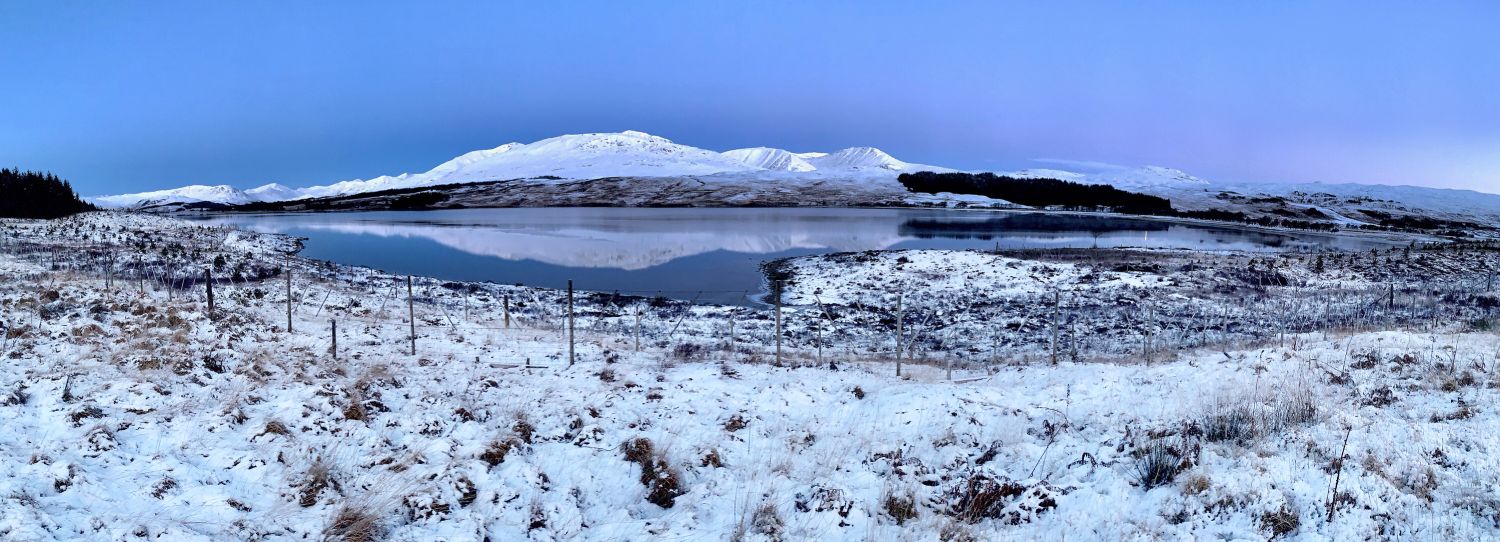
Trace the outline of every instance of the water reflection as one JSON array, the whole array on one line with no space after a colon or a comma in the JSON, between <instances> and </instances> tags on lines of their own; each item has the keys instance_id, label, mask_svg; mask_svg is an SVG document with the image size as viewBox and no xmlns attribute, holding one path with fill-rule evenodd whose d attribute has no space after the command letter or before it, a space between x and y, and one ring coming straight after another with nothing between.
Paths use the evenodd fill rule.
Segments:
<instances>
[{"instance_id":1,"label":"water reflection","mask_svg":"<svg viewBox=\"0 0 1500 542\"><path fill-rule=\"evenodd\" d=\"M752 293L760 287L759 261L813 253L898 248L938 248L1167 247L1224 250L1276 250L1330 247L1357 249L1373 246L1376 241L1318 234L1290 235L1113 217L1062 214L880 209L723 209L529 208L525 209L480 209L410 212L374 212L214 216L205 220L260 231L286 233L308 238L305 254L314 258L457 280L486 280L558 287L571 278L587 289L649 294L654 291L677 298L737 302L743 290Z\"/></svg>"}]
</instances>

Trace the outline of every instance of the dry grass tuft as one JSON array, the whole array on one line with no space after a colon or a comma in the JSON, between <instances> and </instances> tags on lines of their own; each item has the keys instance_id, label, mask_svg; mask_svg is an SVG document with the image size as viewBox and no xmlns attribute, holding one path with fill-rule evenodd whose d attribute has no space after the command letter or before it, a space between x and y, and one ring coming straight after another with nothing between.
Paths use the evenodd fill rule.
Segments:
<instances>
[{"instance_id":1,"label":"dry grass tuft","mask_svg":"<svg viewBox=\"0 0 1500 542\"><path fill-rule=\"evenodd\" d=\"M520 441L513 439L493 441L479 457L492 468L501 464L513 449L521 445Z\"/></svg>"},{"instance_id":2,"label":"dry grass tuft","mask_svg":"<svg viewBox=\"0 0 1500 542\"><path fill-rule=\"evenodd\" d=\"M368 510L356 506L346 505L335 515L333 520L323 532L325 540L335 540L347 542L374 542L380 540L383 533L380 528L378 516Z\"/></svg>"},{"instance_id":3,"label":"dry grass tuft","mask_svg":"<svg viewBox=\"0 0 1500 542\"><path fill-rule=\"evenodd\" d=\"M670 465L662 454L655 449L653 443L648 439L641 437L627 441L621 445L621 450L627 460L641 467L640 481L647 489L646 500L664 508L671 508L675 503L675 499L683 494L680 476Z\"/></svg>"},{"instance_id":4,"label":"dry grass tuft","mask_svg":"<svg viewBox=\"0 0 1500 542\"><path fill-rule=\"evenodd\" d=\"M882 506L885 513L893 519L899 526L918 517L918 513L915 496L909 492L898 493L888 492L882 499Z\"/></svg>"}]
</instances>

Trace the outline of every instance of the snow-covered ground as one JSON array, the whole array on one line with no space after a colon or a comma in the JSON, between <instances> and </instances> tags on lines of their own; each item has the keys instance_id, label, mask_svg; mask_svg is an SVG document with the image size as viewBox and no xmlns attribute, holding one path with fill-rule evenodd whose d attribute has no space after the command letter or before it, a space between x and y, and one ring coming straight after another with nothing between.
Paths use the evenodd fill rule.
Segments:
<instances>
[{"instance_id":1,"label":"snow-covered ground","mask_svg":"<svg viewBox=\"0 0 1500 542\"><path fill-rule=\"evenodd\" d=\"M1487 294L1472 272L1493 267L1494 248L1417 249L1414 254L1294 255L1268 269L1303 288L1358 282L1365 286L1425 272L1428 295L1395 300L1405 318L1322 319L1358 333L1311 324L1270 336L1165 343L1152 364L1136 356L1043 360L983 354L930 343L895 377L889 327L850 316L878 285L899 286L911 332L937 336L938 313L978 289L992 302L1065 291L1131 296L1160 291L1245 301L1259 294L1299 297L1299 292L1194 270L1248 267L1249 256L1136 251L1102 263L1083 253L885 252L789 261L783 363L775 363L772 309L696 306L583 292L577 298L577 362L569 366L563 292L416 278L409 322L406 278L287 256L296 240L140 215L96 213L53 222L0 221L0 424L0 540L236 539L533 540L838 540L1489 539L1500 535L1500 449L1493 406L1500 397L1500 338L1488 330ZM1033 346L1048 328L1019 326L1001 333L1009 342ZM203 268L213 268L216 312L207 313ZM1469 316L1441 320L1417 309L1429 302L1464 306L1430 313ZM1286 304L1281 319L1333 309ZM292 331L288 332L285 268L291 270Z\"/></svg>"}]
</instances>

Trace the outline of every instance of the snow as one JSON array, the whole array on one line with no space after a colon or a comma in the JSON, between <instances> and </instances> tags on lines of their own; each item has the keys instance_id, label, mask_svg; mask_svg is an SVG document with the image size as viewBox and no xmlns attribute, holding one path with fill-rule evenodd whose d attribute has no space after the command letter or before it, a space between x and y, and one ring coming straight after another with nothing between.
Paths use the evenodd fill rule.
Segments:
<instances>
[{"instance_id":1,"label":"snow","mask_svg":"<svg viewBox=\"0 0 1500 542\"><path fill-rule=\"evenodd\" d=\"M0 351L0 540L304 540L325 538L346 508L366 513L383 540L724 540L920 540L1267 539L1283 528L1291 539L1493 539L1500 535L1500 440L1495 435L1500 336L1450 320L1356 333L1333 330L1292 333L1283 341L1182 349L1149 364L1139 360L978 363L969 352L953 380L931 359L908 365L899 379L887 357L889 337L828 354L838 368L815 362L804 328L788 330L788 364L770 364L771 310L658 303L579 295L579 362L567 364L559 291L415 279L418 353L408 354L404 277L285 256L296 240L137 214L93 213L59 221L0 221L0 319L5 325ZM797 262L807 274L791 293L788 321L797 326L820 309L803 304L819 286L823 303L877 301L859 284L890 279L905 286L909 303L936 307L957 290L980 290L997 298L1038 295L1057 288L1120 294L1184 280L1177 272L1089 271L1087 262L1059 263L972 252L901 251L835 266L828 257ZM131 274L137 254L154 277L170 262L178 279L194 277L217 255L244 279L216 284L218 319L207 317L202 284L186 284L173 295ZM620 445L644 436L682 485L670 509L648 502L640 466L627 461ZM1140 452L1155 443L1183 444L1185 471L1157 488L1140 485ZM1241 439L1212 439L1202 430L1214 417L1244 411L1253 422ZM1004 485L991 508L964 515L961 495L988 479ZM1454 250L1435 249L1412 257L1421 267L1467 261ZM287 298L277 267L293 266L294 332L285 330ZM910 495L915 516L902 521L888 513L887 500ZM1374 271L1329 264L1327 284ZM641 352L631 346L636 310L648 328ZM99 272L108 253L117 257L112 292ZM339 321L339 358L329 353L328 324ZM500 461L485 459L494 442L514 445ZM723 330L732 320L739 335L732 351ZM505 296L517 323L500 323ZM1214 296L1215 288L1187 283L1184 290ZM1339 490L1331 518L1326 505L1336 478ZM1201 254L1194 265L1210 266L1222 256Z\"/></svg>"},{"instance_id":2,"label":"snow","mask_svg":"<svg viewBox=\"0 0 1500 542\"><path fill-rule=\"evenodd\" d=\"M780 171L805 172L819 169L810 163L803 157L785 150L763 147L728 150L723 155L746 165L762 169Z\"/></svg>"}]
</instances>

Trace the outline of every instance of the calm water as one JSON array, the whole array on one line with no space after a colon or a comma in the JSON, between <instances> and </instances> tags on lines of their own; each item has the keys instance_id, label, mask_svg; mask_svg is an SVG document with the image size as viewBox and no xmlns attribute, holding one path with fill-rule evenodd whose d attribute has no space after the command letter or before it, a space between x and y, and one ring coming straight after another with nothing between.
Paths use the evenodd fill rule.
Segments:
<instances>
[{"instance_id":1,"label":"calm water","mask_svg":"<svg viewBox=\"0 0 1500 542\"><path fill-rule=\"evenodd\" d=\"M782 257L859 250L910 248L1174 247L1213 250L1304 250L1320 248L1363 249L1384 245L1377 240L1318 234L1289 235L1131 219L1070 215L973 211L869 209L647 209L625 208L527 208L397 212L393 211L341 213L212 216L207 221L248 229L307 237L305 256L388 271L470 281L488 281L562 288L570 278L579 289L663 296L707 302L739 303L762 288L759 262Z\"/></svg>"}]
</instances>

